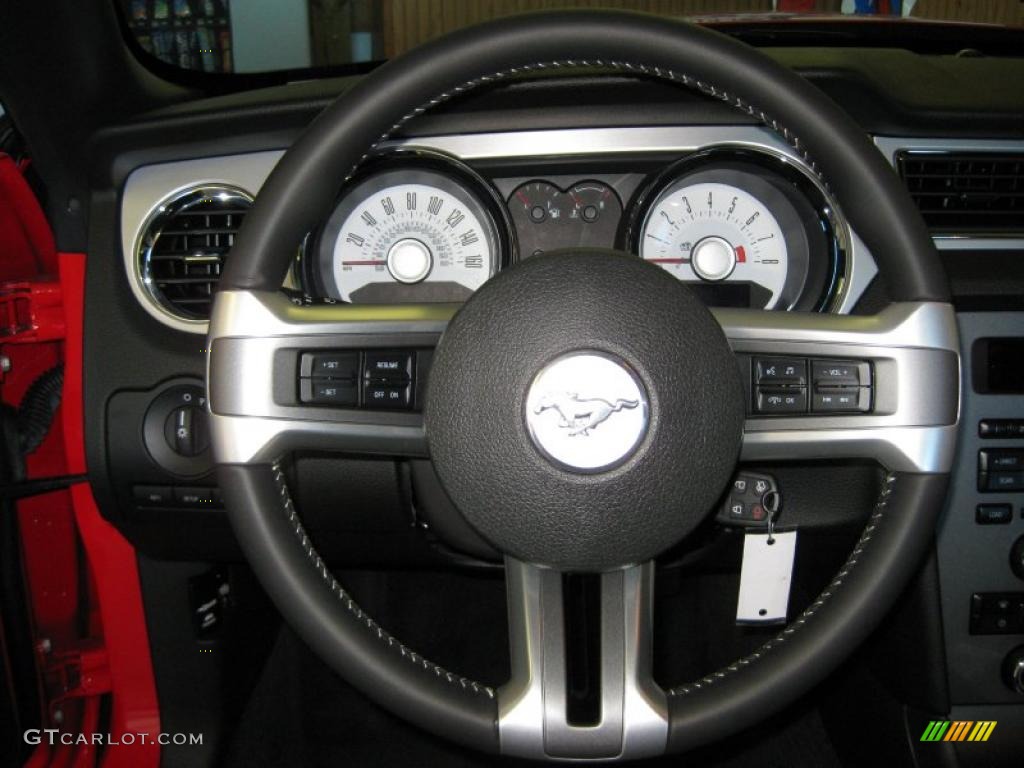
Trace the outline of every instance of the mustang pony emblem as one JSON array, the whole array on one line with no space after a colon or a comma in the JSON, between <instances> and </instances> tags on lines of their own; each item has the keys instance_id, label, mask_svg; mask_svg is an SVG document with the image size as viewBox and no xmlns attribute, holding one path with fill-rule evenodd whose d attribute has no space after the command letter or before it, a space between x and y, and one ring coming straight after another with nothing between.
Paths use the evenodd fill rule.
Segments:
<instances>
[{"instance_id":1,"label":"mustang pony emblem","mask_svg":"<svg viewBox=\"0 0 1024 768\"><path fill-rule=\"evenodd\" d=\"M560 416L559 426L568 429L570 436L589 435L589 431L607 420L611 415L624 409L632 409L638 407L639 401L619 398L612 402L602 398L581 398L575 393L566 393L559 395L548 394L542 397L534 409L535 415L549 409L553 410Z\"/></svg>"}]
</instances>

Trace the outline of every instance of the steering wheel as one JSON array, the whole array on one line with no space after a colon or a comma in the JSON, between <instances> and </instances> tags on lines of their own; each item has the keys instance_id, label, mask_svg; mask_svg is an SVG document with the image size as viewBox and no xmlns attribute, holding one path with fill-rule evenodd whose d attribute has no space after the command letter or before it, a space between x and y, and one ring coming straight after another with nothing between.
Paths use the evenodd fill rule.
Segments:
<instances>
[{"instance_id":1,"label":"steering wheel","mask_svg":"<svg viewBox=\"0 0 1024 768\"><path fill-rule=\"evenodd\" d=\"M879 151L839 108L803 79L739 42L696 26L649 16L607 12L529 14L459 31L382 65L327 109L283 157L268 179L233 248L211 318L208 369L212 441L221 488L240 545L271 598L300 637L348 682L391 711L435 733L485 752L541 759L630 759L686 750L742 730L780 709L819 682L865 639L901 593L930 543L953 458L959 402L959 343L945 280L924 224ZM722 100L763 123L791 144L834 196L878 262L894 302L872 317L705 308L685 286L666 272L626 253L565 252L525 260L494 277L462 305L372 306L294 303L280 290L297 242L326 217L342 183L393 133L422 112L465 92L512 76L565 67L595 67L665 80ZM694 532L722 495L738 461L871 458L887 469L879 500L845 565L816 600L759 650L702 679L666 690L652 678L653 558ZM437 666L389 634L361 609L331 574L307 535L289 493L281 458L298 449L430 458L454 506L483 537L505 555L512 677L497 690ZM435 347L424 415L316 409L288 404L300 350ZM862 416L749 417L736 354L818 356L871 362L874 409ZM600 721L581 727L567 717L562 574L576 571L600 573ZM598 387L611 414L569 446L539 428L533 415L560 405L545 399L544 383Z\"/></svg>"}]
</instances>

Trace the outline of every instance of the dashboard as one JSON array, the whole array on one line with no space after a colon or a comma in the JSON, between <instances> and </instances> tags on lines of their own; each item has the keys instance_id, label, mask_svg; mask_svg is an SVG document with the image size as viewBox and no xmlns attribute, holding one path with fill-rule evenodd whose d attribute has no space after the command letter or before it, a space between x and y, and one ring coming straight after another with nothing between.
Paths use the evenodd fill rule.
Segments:
<instances>
[{"instance_id":1,"label":"dashboard","mask_svg":"<svg viewBox=\"0 0 1024 768\"><path fill-rule=\"evenodd\" d=\"M341 186L331 214L300 243L286 286L308 300L364 304L463 301L492 276L516 262L562 249L618 249L654 264L686 283L710 306L838 312L849 312L877 271L873 258L851 229L824 184L793 149L761 127L700 128L673 126L456 135L390 142ZM174 252L160 249L197 218L183 209L178 219L166 213L178 201L231 197L232 203L253 198L281 153L256 153L142 167L129 175L121 214L125 269L143 306L165 325L203 333L203 317L180 311L171 293L188 274L162 281L152 270ZM205 268L222 252L192 238L188 243L194 262Z\"/></svg>"}]
</instances>

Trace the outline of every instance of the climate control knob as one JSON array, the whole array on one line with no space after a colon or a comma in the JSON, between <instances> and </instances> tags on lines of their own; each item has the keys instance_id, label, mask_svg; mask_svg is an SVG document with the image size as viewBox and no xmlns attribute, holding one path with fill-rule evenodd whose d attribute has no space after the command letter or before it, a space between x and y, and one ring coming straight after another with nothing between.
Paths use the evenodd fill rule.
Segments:
<instances>
[{"instance_id":1,"label":"climate control knob","mask_svg":"<svg viewBox=\"0 0 1024 768\"><path fill-rule=\"evenodd\" d=\"M1019 579L1024 580L1024 536L1020 536L1015 542L1011 548L1010 557L1010 566L1012 571Z\"/></svg>"},{"instance_id":2,"label":"climate control knob","mask_svg":"<svg viewBox=\"0 0 1024 768\"><path fill-rule=\"evenodd\" d=\"M1020 695L1024 695L1024 645L1015 648L1007 655L1004 661L1002 670L1004 683L1012 690Z\"/></svg>"}]
</instances>

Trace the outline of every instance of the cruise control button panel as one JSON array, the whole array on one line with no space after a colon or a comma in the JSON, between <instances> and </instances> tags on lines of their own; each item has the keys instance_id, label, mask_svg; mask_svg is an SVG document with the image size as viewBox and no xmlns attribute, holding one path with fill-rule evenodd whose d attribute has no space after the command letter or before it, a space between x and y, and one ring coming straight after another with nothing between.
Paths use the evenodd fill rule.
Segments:
<instances>
[{"instance_id":1,"label":"cruise control button panel","mask_svg":"<svg viewBox=\"0 0 1024 768\"><path fill-rule=\"evenodd\" d=\"M417 362L427 354L425 350L403 349L374 349L370 350L328 350L302 352L300 356L298 387L299 401L304 404L375 410L412 410L416 408Z\"/></svg>"},{"instance_id":2,"label":"cruise control button panel","mask_svg":"<svg viewBox=\"0 0 1024 768\"><path fill-rule=\"evenodd\" d=\"M754 357L752 366L753 386L753 411L758 414L775 415L866 413L871 411L873 386L871 365L868 361L780 357Z\"/></svg>"}]
</instances>

